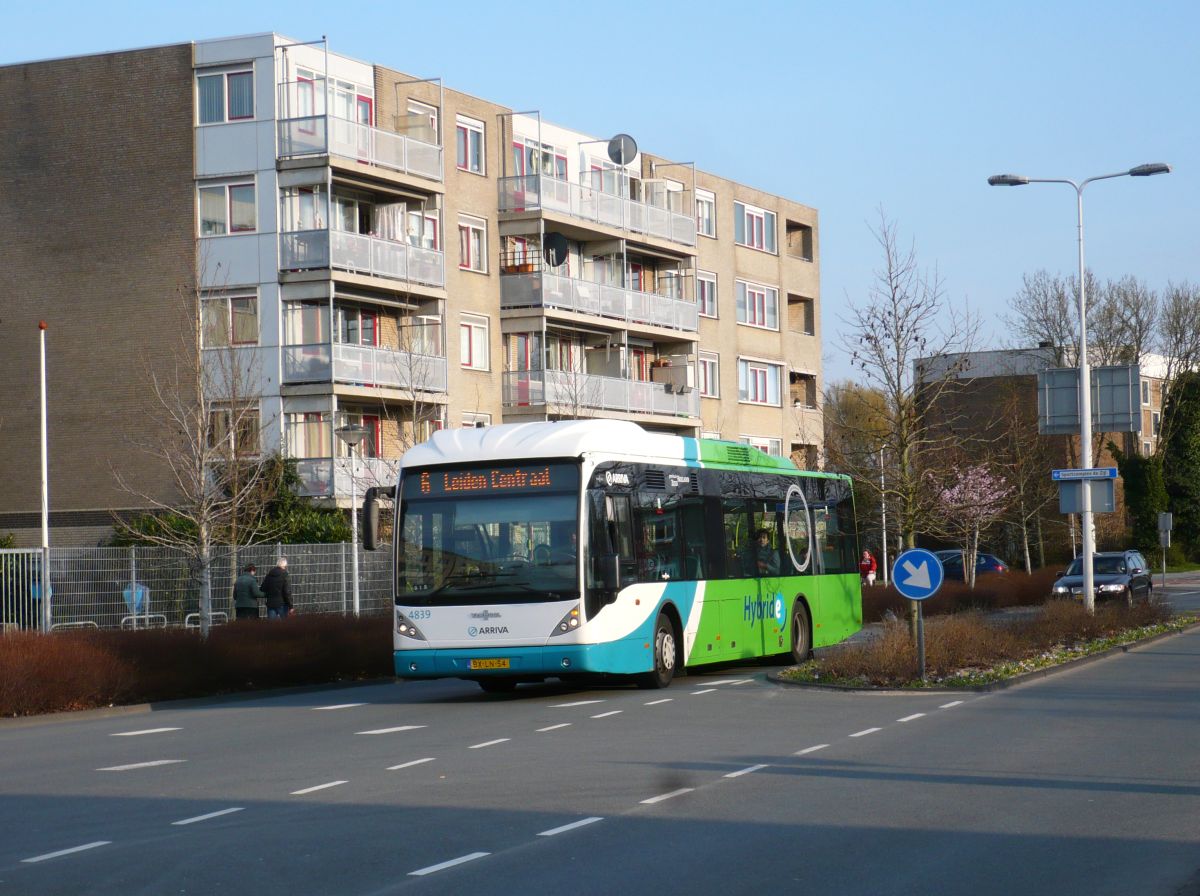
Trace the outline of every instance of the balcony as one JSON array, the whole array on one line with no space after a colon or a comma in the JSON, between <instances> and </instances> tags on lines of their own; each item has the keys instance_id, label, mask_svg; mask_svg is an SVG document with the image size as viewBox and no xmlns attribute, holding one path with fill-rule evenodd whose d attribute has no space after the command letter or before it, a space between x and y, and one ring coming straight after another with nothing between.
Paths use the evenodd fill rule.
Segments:
<instances>
[{"instance_id":1,"label":"balcony","mask_svg":"<svg viewBox=\"0 0 1200 896\"><path fill-rule=\"evenodd\" d=\"M283 383L288 384L311 383L339 383L402 390L406 392L443 393L447 391L447 359L439 356L340 343L317 343L313 344L283 346Z\"/></svg>"},{"instance_id":2,"label":"balcony","mask_svg":"<svg viewBox=\"0 0 1200 896\"><path fill-rule=\"evenodd\" d=\"M300 158L312 156L334 156L396 172L439 182L443 181L443 148L437 145L329 115L315 115L283 119L278 122L278 150L280 159Z\"/></svg>"},{"instance_id":3,"label":"balcony","mask_svg":"<svg viewBox=\"0 0 1200 896\"><path fill-rule=\"evenodd\" d=\"M637 414L651 414L682 417L699 417L699 396L696 390L685 386L681 392L668 384L556 370L507 371L503 375L503 403L506 408L537 407L545 406L548 412L568 416L578 415L585 410L603 410Z\"/></svg>"},{"instance_id":4,"label":"balcony","mask_svg":"<svg viewBox=\"0 0 1200 896\"><path fill-rule=\"evenodd\" d=\"M406 243L338 230L320 229L280 232L280 269L284 272L331 269L438 288L445 286L444 252L411 246Z\"/></svg>"},{"instance_id":5,"label":"balcony","mask_svg":"<svg viewBox=\"0 0 1200 896\"><path fill-rule=\"evenodd\" d=\"M695 303L611 285L570 278L543 272L505 274L501 280L501 309L549 308L597 316L627 323L645 324L694 333L698 330L698 309Z\"/></svg>"},{"instance_id":6,"label":"balcony","mask_svg":"<svg viewBox=\"0 0 1200 896\"><path fill-rule=\"evenodd\" d=\"M499 212L549 211L590 221L688 246L696 245L696 224L693 217L603 191L597 187L556 180L540 174L499 178Z\"/></svg>"},{"instance_id":7,"label":"balcony","mask_svg":"<svg viewBox=\"0 0 1200 896\"><path fill-rule=\"evenodd\" d=\"M351 459L346 457L332 458L300 458L295 461L300 482L298 492L301 497L322 497L340 499L349 499L351 495ZM396 484L400 461L380 458L360 457L354 463L356 491L361 498L367 488L374 486Z\"/></svg>"}]
</instances>

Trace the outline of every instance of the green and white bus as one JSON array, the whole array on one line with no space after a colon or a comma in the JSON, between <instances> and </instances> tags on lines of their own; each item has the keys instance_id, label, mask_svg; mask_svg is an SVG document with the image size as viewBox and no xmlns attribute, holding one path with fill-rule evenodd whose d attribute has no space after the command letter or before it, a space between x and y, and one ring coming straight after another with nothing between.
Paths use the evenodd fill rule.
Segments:
<instances>
[{"instance_id":1,"label":"green and white bus","mask_svg":"<svg viewBox=\"0 0 1200 896\"><path fill-rule=\"evenodd\" d=\"M377 547L380 493L394 497L394 654L396 675L414 679L458 677L476 681L487 692L509 691L519 682L602 674L634 676L645 687L663 688L687 667L774 655L802 662L814 647L839 642L862 627L855 516L850 480L845 476L805 471L745 444L650 433L630 421L579 420L444 430L404 454L397 486L370 490L364 503L365 545Z\"/></svg>"}]
</instances>

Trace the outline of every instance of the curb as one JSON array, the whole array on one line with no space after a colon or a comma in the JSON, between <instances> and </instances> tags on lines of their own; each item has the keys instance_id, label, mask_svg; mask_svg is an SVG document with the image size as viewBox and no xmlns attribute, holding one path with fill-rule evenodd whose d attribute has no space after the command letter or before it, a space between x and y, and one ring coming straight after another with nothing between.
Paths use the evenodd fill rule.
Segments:
<instances>
[{"instance_id":1,"label":"curb","mask_svg":"<svg viewBox=\"0 0 1200 896\"><path fill-rule=\"evenodd\" d=\"M1002 680L982 685L959 687L899 688L858 686L803 682L783 678L779 672L767 673L767 679L778 685L846 693L873 694L892 696L899 695L927 694L936 695L996 692L1105 659L1173 637L1193 631L1200 628L1200 620L1178 630L1156 634L1124 645L1115 646L1104 651L1013 676Z\"/></svg>"}]
</instances>

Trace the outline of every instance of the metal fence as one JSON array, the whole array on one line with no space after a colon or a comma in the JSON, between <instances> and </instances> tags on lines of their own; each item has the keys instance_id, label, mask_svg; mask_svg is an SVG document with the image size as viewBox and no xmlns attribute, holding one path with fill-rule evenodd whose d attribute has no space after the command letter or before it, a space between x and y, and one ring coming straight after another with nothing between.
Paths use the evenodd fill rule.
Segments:
<instances>
[{"instance_id":1,"label":"metal fence","mask_svg":"<svg viewBox=\"0 0 1200 896\"><path fill-rule=\"evenodd\" d=\"M50 629L186 626L198 624L201 587L198 569L181 550L148 547L106 548L51 547L49 551L49 591L51 607ZM297 613L349 613L353 608L351 544L321 544L317 545L260 545L236 548L216 547L210 568L212 604L215 622L234 618L232 589L237 570L255 563L260 580L282 555L287 557L292 601ZM41 610L41 550L0 550L0 621L4 628L38 629ZM360 612L367 615L387 612L391 605L392 556L386 551L359 551Z\"/></svg>"}]
</instances>

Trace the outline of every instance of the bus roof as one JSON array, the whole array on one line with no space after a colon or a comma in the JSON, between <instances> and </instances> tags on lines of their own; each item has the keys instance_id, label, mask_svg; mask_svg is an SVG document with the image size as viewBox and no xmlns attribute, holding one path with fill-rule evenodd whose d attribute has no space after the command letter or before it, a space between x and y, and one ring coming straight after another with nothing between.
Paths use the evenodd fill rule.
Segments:
<instances>
[{"instance_id":1,"label":"bus roof","mask_svg":"<svg viewBox=\"0 0 1200 896\"><path fill-rule=\"evenodd\" d=\"M749 468L797 472L790 459L772 456L747 444L717 440L706 440L649 432L633 422L602 419L588 419L506 424L474 428L441 429L431 439L408 450L403 456L402 467L438 466L442 464L573 457L595 454L642 458L691 466Z\"/></svg>"}]
</instances>

